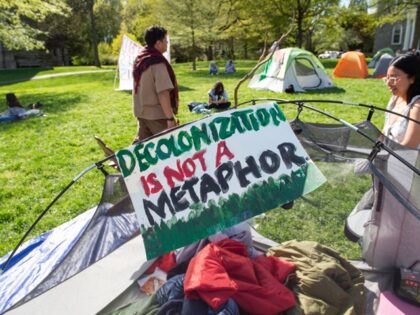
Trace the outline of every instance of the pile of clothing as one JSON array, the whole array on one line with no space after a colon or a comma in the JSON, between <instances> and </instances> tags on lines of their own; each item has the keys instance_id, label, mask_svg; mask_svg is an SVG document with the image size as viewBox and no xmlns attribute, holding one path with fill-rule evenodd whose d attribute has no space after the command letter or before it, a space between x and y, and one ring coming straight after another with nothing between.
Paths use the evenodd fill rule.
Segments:
<instances>
[{"instance_id":1,"label":"pile of clothing","mask_svg":"<svg viewBox=\"0 0 420 315\"><path fill-rule=\"evenodd\" d=\"M244 223L165 256L152 266L150 271L157 267L167 270L167 281L154 293L146 299L141 299L110 313L114 315L132 314L163 315L175 314L190 315L204 314L209 315L232 315L249 314L264 315L285 314L289 315L308 314L364 314L364 297L363 278L360 272L335 252L314 242L304 242L290 241L270 249L267 256L253 248L249 225Z\"/></svg>"}]
</instances>

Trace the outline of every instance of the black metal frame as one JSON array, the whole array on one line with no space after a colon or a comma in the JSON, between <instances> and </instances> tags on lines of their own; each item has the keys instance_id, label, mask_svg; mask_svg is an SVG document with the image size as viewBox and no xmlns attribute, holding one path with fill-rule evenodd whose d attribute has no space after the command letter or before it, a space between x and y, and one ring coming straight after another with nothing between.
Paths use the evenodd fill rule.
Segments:
<instances>
[{"instance_id":1,"label":"black metal frame","mask_svg":"<svg viewBox=\"0 0 420 315\"><path fill-rule=\"evenodd\" d=\"M298 106L298 117L303 108L306 108L319 113L339 122L345 126L355 131L375 144L373 145L371 154L369 156L369 160L373 160L381 149L386 151L412 170L415 173L420 176L420 170L401 157L390 148L382 142L371 137L352 124L329 113L312 106L307 105L304 103L330 103L354 106L359 106L369 108L370 110L367 119L369 122L375 110L379 110L397 115L420 124L420 121L415 120L408 117L392 111L384 109L371 105L339 101L327 100L287 100L275 98L257 98L241 103L240 105L251 103L256 106L257 102L266 101L273 101L280 105L283 104L293 104ZM91 165L84 170L71 180L41 213L23 236L9 256L5 263L2 264L0 274L4 272L18 249L36 225L44 216L53 205L60 199L62 195L68 191L70 187L88 172L96 167L99 171L100 170L105 176L109 174L104 170L104 163L109 160L115 157L115 154L103 159ZM182 126L178 126L173 129L164 131L145 140L148 140L166 133L181 127Z\"/></svg>"}]
</instances>

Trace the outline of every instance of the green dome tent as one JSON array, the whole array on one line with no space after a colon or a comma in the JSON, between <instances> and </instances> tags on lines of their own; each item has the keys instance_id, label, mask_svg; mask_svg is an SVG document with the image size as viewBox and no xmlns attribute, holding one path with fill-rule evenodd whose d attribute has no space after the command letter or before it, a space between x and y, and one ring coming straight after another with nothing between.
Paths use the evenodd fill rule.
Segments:
<instances>
[{"instance_id":1,"label":"green dome tent","mask_svg":"<svg viewBox=\"0 0 420 315\"><path fill-rule=\"evenodd\" d=\"M250 88L270 90L274 92L283 92L288 88L292 86L294 91L301 92L312 89L319 89L334 86L320 61L311 52L297 48L283 48L285 49L276 50L268 62L259 68L249 83Z\"/></svg>"},{"instance_id":2,"label":"green dome tent","mask_svg":"<svg viewBox=\"0 0 420 315\"><path fill-rule=\"evenodd\" d=\"M376 65L377 63L380 59L382 55L387 54L392 55L390 56L395 57L395 53L392 48L386 47L388 48L383 48L377 51L368 65L368 68L376 68Z\"/></svg>"}]
</instances>

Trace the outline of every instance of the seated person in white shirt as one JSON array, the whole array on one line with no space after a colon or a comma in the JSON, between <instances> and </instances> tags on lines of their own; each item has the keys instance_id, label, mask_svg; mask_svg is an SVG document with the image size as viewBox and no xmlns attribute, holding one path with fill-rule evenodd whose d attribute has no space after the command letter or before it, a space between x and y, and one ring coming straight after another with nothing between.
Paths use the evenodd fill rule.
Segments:
<instances>
[{"instance_id":1,"label":"seated person in white shirt","mask_svg":"<svg viewBox=\"0 0 420 315\"><path fill-rule=\"evenodd\" d=\"M231 103L228 101L228 97L227 93L224 89L223 83L221 81L217 81L214 86L208 93L209 98L208 102L209 106L208 108L222 109L226 109L230 107Z\"/></svg>"}]
</instances>

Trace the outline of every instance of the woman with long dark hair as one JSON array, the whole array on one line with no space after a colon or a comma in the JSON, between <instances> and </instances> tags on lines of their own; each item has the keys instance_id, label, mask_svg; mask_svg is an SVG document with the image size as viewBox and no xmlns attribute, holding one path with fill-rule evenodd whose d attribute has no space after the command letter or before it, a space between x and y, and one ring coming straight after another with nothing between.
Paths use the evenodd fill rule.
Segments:
<instances>
[{"instance_id":1,"label":"woman with long dark hair","mask_svg":"<svg viewBox=\"0 0 420 315\"><path fill-rule=\"evenodd\" d=\"M396 57L392 60L388 69L387 74L384 80L392 94L392 96L388 104L387 109L394 111L419 121L420 119L420 56L413 54L405 54ZM418 148L420 144L420 125L417 123L396 115L386 113L384 128L384 134L394 141L411 148Z\"/></svg>"},{"instance_id":2,"label":"woman with long dark hair","mask_svg":"<svg viewBox=\"0 0 420 315\"><path fill-rule=\"evenodd\" d=\"M208 108L222 109L226 109L230 107L231 104L228 100L228 96L221 81L217 81L214 86L208 93L209 98L208 103L209 104Z\"/></svg>"}]
</instances>

